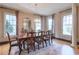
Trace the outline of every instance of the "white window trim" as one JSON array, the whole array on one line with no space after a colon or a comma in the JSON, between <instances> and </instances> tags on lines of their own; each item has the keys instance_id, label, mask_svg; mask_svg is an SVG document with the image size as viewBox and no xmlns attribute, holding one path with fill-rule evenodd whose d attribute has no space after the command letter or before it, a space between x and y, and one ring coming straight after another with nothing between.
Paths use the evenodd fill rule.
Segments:
<instances>
[{"instance_id":1,"label":"white window trim","mask_svg":"<svg viewBox=\"0 0 79 59\"><path fill-rule=\"evenodd\" d=\"M8 15L16 15L17 14L11 13L11 12L4 12L3 16L4 15L3 18L5 20L3 22L4 22L4 37L6 37L5 30L6 27L5 27L5 24L6 24L6 16L8 14ZM16 26L17 26L17 21L16 21ZM11 36L16 36L16 35L11 35ZM16 28L16 31L17 31L17 28ZM18 20L16 19L16 20ZM17 34L17 33L16 33Z\"/></svg>"},{"instance_id":2,"label":"white window trim","mask_svg":"<svg viewBox=\"0 0 79 59\"><path fill-rule=\"evenodd\" d=\"M41 26L41 20L39 16L36 16L34 22L34 27L36 32L36 23L40 23L40 29L43 29L41 28L42 24ZM35 20L40 20L40 22L36 22Z\"/></svg>"},{"instance_id":3,"label":"white window trim","mask_svg":"<svg viewBox=\"0 0 79 59\"><path fill-rule=\"evenodd\" d=\"M53 16L48 16L47 19L47 29L50 30L49 27L49 23L48 25L49 20L48 19ZM52 29L53 24L53 20L52 18L52 22L51 31L53 28Z\"/></svg>"},{"instance_id":4,"label":"white window trim","mask_svg":"<svg viewBox=\"0 0 79 59\"><path fill-rule=\"evenodd\" d=\"M61 16L62 21L61 22L62 34L66 36L72 36L72 34L70 35L63 34L63 16L70 15L72 15L72 13L66 13Z\"/></svg>"}]
</instances>

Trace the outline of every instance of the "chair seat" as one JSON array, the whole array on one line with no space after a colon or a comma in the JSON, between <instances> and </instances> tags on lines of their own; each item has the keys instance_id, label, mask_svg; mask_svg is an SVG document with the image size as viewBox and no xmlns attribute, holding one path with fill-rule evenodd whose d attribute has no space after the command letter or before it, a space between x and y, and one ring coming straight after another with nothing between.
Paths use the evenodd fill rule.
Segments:
<instances>
[{"instance_id":1,"label":"chair seat","mask_svg":"<svg viewBox=\"0 0 79 59\"><path fill-rule=\"evenodd\" d=\"M18 46L18 44L13 44L10 46Z\"/></svg>"},{"instance_id":2,"label":"chair seat","mask_svg":"<svg viewBox=\"0 0 79 59\"><path fill-rule=\"evenodd\" d=\"M44 40L49 40L51 38L45 37L44 36Z\"/></svg>"},{"instance_id":3,"label":"chair seat","mask_svg":"<svg viewBox=\"0 0 79 59\"><path fill-rule=\"evenodd\" d=\"M12 43L11 41L11 46L17 46L18 45L17 41L13 41Z\"/></svg>"}]
</instances>

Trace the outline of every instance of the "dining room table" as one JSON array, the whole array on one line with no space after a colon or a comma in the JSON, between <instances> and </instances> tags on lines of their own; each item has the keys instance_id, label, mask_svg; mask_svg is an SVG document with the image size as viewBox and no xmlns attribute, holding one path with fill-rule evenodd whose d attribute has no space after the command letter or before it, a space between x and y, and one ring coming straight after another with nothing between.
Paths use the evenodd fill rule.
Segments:
<instances>
[{"instance_id":1,"label":"dining room table","mask_svg":"<svg viewBox=\"0 0 79 59\"><path fill-rule=\"evenodd\" d=\"M41 38L41 35L38 35L38 32L34 32L37 34L34 36L27 36L26 34L23 36L17 36L18 41L22 44L24 49L25 49L25 42L24 44L25 40L27 43L27 40L31 39L29 38L34 38L35 41L37 39L38 41L38 38ZM42 35L44 37L47 35ZM21 50L22 50L22 49L21 48Z\"/></svg>"}]
</instances>

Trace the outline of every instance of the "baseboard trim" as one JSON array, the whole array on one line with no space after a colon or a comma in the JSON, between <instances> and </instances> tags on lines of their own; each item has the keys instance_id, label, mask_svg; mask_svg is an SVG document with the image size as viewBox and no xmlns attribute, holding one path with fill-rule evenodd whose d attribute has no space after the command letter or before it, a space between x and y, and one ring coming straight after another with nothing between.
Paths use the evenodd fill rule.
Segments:
<instances>
[{"instance_id":1,"label":"baseboard trim","mask_svg":"<svg viewBox=\"0 0 79 59\"><path fill-rule=\"evenodd\" d=\"M10 42L8 41L4 41L6 42L0 42L0 45L6 44Z\"/></svg>"},{"instance_id":2,"label":"baseboard trim","mask_svg":"<svg viewBox=\"0 0 79 59\"><path fill-rule=\"evenodd\" d=\"M65 39L59 38L55 38L58 40L60 40L72 43L71 41ZM79 45L79 42L77 42L77 45Z\"/></svg>"},{"instance_id":3,"label":"baseboard trim","mask_svg":"<svg viewBox=\"0 0 79 59\"><path fill-rule=\"evenodd\" d=\"M54 39L65 41L71 43L73 43L69 40L68 40L61 38L56 38Z\"/></svg>"}]
</instances>

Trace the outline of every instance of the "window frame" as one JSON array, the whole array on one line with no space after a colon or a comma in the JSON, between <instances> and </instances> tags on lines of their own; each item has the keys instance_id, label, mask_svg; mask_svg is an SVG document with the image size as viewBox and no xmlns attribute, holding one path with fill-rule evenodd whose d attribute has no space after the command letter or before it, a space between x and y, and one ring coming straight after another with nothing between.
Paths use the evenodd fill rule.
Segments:
<instances>
[{"instance_id":1,"label":"window frame","mask_svg":"<svg viewBox=\"0 0 79 59\"><path fill-rule=\"evenodd\" d=\"M24 30L29 31L29 30L31 26L30 27L31 23L30 25L31 20L26 18L24 19L23 20L23 26ZM25 24L25 25L24 26L24 24ZM26 27L25 28L25 26L26 26Z\"/></svg>"},{"instance_id":2,"label":"window frame","mask_svg":"<svg viewBox=\"0 0 79 59\"><path fill-rule=\"evenodd\" d=\"M47 26L48 30L53 30L54 23L53 22L54 21L52 17L53 16L49 16L48 15L47 22ZM49 27L49 18L51 17L52 18L51 21L52 19L52 23ZM48 28L51 26L51 29Z\"/></svg>"},{"instance_id":3,"label":"window frame","mask_svg":"<svg viewBox=\"0 0 79 59\"><path fill-rule=\"evenodd\" d=\"M37 18L34 20L34 22L35 26L34 24L35 30L37 33L36 27L36 23L40 24L40 31L41 29L41 19ZM36 21L37 20L39 21Z\"/></svg>"},{"instance_id":4,"label":"window frame","mask_svg":"<svg viewBox=\"0 0 79 59\"><path fill-rule=\"evenodd\" d=\"M72 13L65 13L64 15L63 13L61 20L62 18L62 24L61 22L62 26L62 34L68 36L72 36L72 33L71 35L67 34L64 34L63 31L63 20L64 16L72 15ZM72 19L72 21L73 21L73 20ZM71 25L71 27L72 27L72 26Z\"/></svg>"},{"instance_id":5,"label":"window frame","mask_svg":"<svg viewBox=\"0 0 79 59\"><path fill-rule=\"evenodd\" d=\"M13 35L10 36L16 36L17 32L17 19L16 17L17 17L15 13L5 12L4 15L4 38L6 35L6 15L8 15L15 16L16 19L15 23L16 22L15 26L16 26L15 30L16 28L16 33ZM13 18L12 17L12 19L13 19ZM14 26L14 25L13 24L13 26Z\"/></svg>"}]
</instances>

